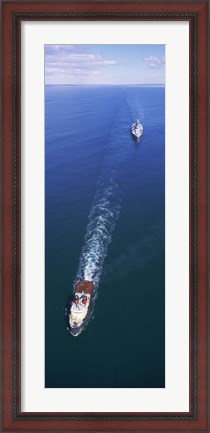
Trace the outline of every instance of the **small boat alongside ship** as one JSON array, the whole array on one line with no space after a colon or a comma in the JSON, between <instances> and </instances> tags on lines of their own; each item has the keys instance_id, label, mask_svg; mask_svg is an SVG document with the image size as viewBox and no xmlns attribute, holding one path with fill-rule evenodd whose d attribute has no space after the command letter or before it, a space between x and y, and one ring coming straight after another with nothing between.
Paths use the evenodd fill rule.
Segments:
<instances>
[{"instance_id":1,"label":"small boat alongside ship","mask_svg":"<svg viewBox=\"0 0 210 433\"><path fill-rule=\"evenodd\" d=\"M132 126L131 131L133 135L137 138L137 142L139 142L141 137L143 134L143 126L140 122L138 118L135 123L132 124Z\"/></svg>"},{"instance_id":2,"label":"small boat alongside ship","mask_svg":"<svg viewBox=\"0 0 210 433\"><path fill-rule=\"evenodd\" d=\"M82 331L90 316L91 310L92 299L93 299L94 286L93 282L84 280L76 283L73 300L70 306L68 320L71 334L74 336L78 336Z\"/></svg>"}]
</instances>

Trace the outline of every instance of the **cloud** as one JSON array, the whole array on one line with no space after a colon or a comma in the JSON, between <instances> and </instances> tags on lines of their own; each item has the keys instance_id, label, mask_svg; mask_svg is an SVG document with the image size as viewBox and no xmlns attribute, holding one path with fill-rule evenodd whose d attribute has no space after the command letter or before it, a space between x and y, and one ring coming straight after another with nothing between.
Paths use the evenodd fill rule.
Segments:
<instances>
[{"instance_id":1,"label":"cloud","mask_svg":"<svg viewBox=\"0 0 210 433\"><path fill-rule=\"evenodd\" d=\"M54 75L59 76L59 74L66 75L83 75L98 75L102 73L101 68L106 67L112 66L117 64L116 60L107 58L99 54L82 53L75 52L75 47L70 45L45 45L45 71L46 75Z\"/></svg>"},{"instance_id":2,"label":"cloud","mask_svg":"<svg viewBox=\"0 0 210 433\"><path fill-rule=\"evenodd\" d=\"M160 69L164 68L165 64L165 57L151 56L147 56L149 57L144 57L144 61L148 63L149 67L153 69Z\"/></svg>"},{"instance_id":3,"label":"cloud","mask_svg":"<svg viewBox=\"0 0 210 433\"><path fill-rule=\"evenodd\" d=\"M69 64L71 66L77 64L84 64L89 67L95 65L115 65L117 61L113 60L109 60L104 58L100 55L86 54L66 54L65 58L65 62Z\"/></svg>"},{"instance_id":4,"label":"cloud","mask_svg":"<svg viewBox=\"0 0 210 433\"><path fill-rule=\"evenodd\" d=\"M55 54L59 52L63 52L63 53L71 51L75 49L74 45L63 45L49 44L45 44L45 53L48 54L53 53Z\"/></svg>"}]
</instances>

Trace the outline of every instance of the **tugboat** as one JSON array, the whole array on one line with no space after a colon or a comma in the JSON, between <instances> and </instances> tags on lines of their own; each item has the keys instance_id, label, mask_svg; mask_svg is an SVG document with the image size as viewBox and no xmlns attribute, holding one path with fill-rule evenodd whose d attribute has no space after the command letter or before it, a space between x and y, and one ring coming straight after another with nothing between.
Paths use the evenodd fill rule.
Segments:
<instances>
[{"instance_id":1,"label":"tugboat","mask_svg":"<svg viewBox=\"0 0 210 433\"><path fill-rule=\"evenodd\" d=\"M133 135L137 138L137 142L139 142L141 137L143 134L143 126L140 122L138 118L135 123L132 124L132 128L131 130Z\"/></svg>"},{"instance_id":2,"label":"tugboat","mask_svg":"<svg viewBox=\"0 0 210 433\"><path fill-rule=\"evenodd\" d=\"M91 308L92 297L93 297L94 286L93 282L84 280L77 282L75 288L74 297L69 310L69 318L68 316L69 321L70 331L73 336L78 336L82 332L83 328L87 321L90 316Z\"/></svg>"}]
</instances>

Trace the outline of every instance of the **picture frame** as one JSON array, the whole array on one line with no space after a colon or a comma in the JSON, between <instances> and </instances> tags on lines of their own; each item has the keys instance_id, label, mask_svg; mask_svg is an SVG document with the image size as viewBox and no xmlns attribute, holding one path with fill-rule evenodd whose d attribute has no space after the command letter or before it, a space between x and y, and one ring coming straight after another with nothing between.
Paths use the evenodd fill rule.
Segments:
<instances>
[{"instance_id":1,"label":"picture frame","mask_svg":"<svg viewBox=\"0 0 210 433\"><path fill-rule=\"evenodd\" d=\"M208 194L207 190L208 166L208 19L209 5L207 1L162 2L156 1L152 3L100 2L18 2L2 1L2 58L3 62L2 83L2 139L2 301L2 431L152 431L209 431L209 413L207 397L208 391L207 363L208 345L208 240L207 234L208 216ZM189 51L190 65L190 177L189 181L190 185L190 300L190 334L189 338L190 350L189 405L190 409L188 413L100 412L83 413L50 412L21 412L21 405L21 131L21 22L26 21L110 21L115 20L132 21L188 21L190 28L190 47Z\"/></svg>"}]
</instances>

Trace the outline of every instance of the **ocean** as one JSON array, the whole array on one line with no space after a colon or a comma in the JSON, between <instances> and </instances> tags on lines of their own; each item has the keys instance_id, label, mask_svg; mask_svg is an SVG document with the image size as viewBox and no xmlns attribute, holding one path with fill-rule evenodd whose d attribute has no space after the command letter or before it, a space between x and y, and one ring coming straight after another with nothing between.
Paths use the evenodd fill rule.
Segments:
<instances>
[{"instance_id":1,"label":"ocean","mask_svg":"<svg viewBox=\"0 0 210 433\"><path fill-rule=\"evenodd\" d=\"M46 86L45 93L45 388L101 387L158 388L165 386L165 91L164 87L144 86ZM66 304L73 291L73 285L76 278L93 278L96 288L96 296L93 313L84 331L77 337L73 337L67 329L65 313ZM143 125L144 133L138 144L131 133L131 125L138 117Z\"/></svg>"}]
</instances>

